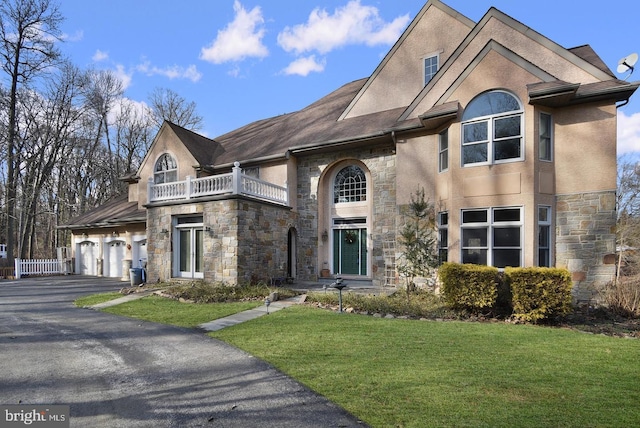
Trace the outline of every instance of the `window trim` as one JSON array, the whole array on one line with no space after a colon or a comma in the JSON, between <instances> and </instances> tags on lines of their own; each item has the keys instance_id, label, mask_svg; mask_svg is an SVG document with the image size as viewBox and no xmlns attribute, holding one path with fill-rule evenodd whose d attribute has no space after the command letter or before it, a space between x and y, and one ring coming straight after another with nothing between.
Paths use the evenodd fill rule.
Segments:
<instances>
[{"instance_id":1,"label":"window trim","mask_svg":"<svg viewBox=\"0 0 640 428\"><path fill-rule=\"evenodd\" d=\"M422 59L422 82L425 87L433 78L440 68L439 63L439 53L426 54ZM427 81L427 73L426 69L427 65L426 62L429 60L433 60L435 57L435 69ZM430 67L433 68L433 64L431 64Z\"/></svg>"},{"instance_id":2,"label":"window trim","mask_svg":"<svg viewBox=\"0 0 640 428\"><path fill-rule=\"evenodd\" d=\"M517 101L520 109L482 116L473 117L462 121L460 125L461 129L460 136L461 143L460 160L460 164L462 168L500 164L525 161L525 139L524 134L525 126L524 117L525 117L523 104L519 98L511 92L503 90L491 90L478 95L471 100L467 105L467 107L481 96L487 95L493 93L503 93L508 95ZM495 125L496 121L517 116L520 120L520 131L519 135L497 138L495 135L496 126ZM495 150L496 143L518 138L520 142L520 157L502 159L496 159ZM486 161L480 162L465 163L464 158L464 151L465 147L482 144L487 146ZM478 123L486 123L486 139L465 143L465 126Z\"/></svg>"},{"instance_id":3,"label":"window trim","mask_svg":"<svg viewBox=\"0 0 640 428\"><path fill-rule=\"evenodd\" d=\"M524 206L501 206L499 207L477 208L470 208L462 209L460 219L460 259L461 263L470 263L464 259L464 250L471 250L486 251L486 266L495 266L495 260L494 251L502 249L513 249L519 251L519 266L513 266L518 267L523 266L523 261L525 245L524 226ZM507 227L519 227L519 247L509 246L496 247L494 240L494 230ZM486 230L486 245L474 246L465 246L464 237L464 229ZM519 210L519 221L495 221L495 215L496 211L503 210ZM464 223L464 214L467 212L475 212L486 212L486 221L472 222Z\"/></svg>"},{"instance_id":4,"label":"window trim","mask_svg":"<svg viewBox=\"0 0 640 428\"><path fill-rule=\"evenodd\" d=\"M369 185L367 175L364 168L356 164L349 164L337 170L333 179L333 205L356 203L366 203L368 200L368 187ZM362 177L361 181L353 185L351 189L349 189L349 195L348 200L342 201L341 195L342 196L344 191L342 183L338 189L338 180L342 172L349 169L353 169L357 168ZM353 198L356 200L351 200Z\"/></svg>"},{"instance_id":5,"label":"window trim","mask_svg":"<svg viewBox=\"0 0 640 428\"><path fill-rule=\"evenodd\" d=\"M438 238L438 261L440 265L448 260L448 241L449 230L448 211L442 211L437 214ZM442 257L444 253L446 256Z\"/></svg>"},{"instance_id":6,"label":"window trim","mask_svg":"<svg viewBox=\"0 0 640 428\"><path fill-rule=\"evenodd\" d=\"M438 172L444 172L448 171L449 167L449 129L447 128L438 134ZM446 165L444 165L443 156L446 156ZM443 142L446 143L446 148L443 149Z\"/></svg>"},{"instance_id":7,"label":"window trim","mask_svg":"<svg viewBox=\"0 0 640 428\"><path fill-rule=\"evenodd\" d=\"M552 231L552 207L548 205L538 205L537 215L536 213L537 221L538 238L537 251L537 265L541 267L551 267L553 258ZM547 241L548 247L541 247L540 237L542 233L541 227L547 227ZM548 260L546 265L542 264L540 258L540 251L546 248ZM540 210L545 209L547 213L547 220L540 220Z\"/></svg>"},{"instance_id":8,"label":"window trim","mask_svg":"<svg viewBox=\"0 0 640 428\"><path fill-rule=\"evenodd\" d=\"M153 170L153 174L154 184L172 183L173 182L178 181L178 163L175 156L167 152L164 152L157 158L154 164ZM168 169L158 170L159 163L165 158L169 158L176 168ZM173 172L175 173L175 179L168 181L167 178L167 174ZM163 181L158 181L158 177L163 176Z\"/></svg>"},{"instance_id":9,"label":"window trim","mask_svg":"<svg viewBox=\"0 0 640 428\"><path fill-rule=\"evenodd\" d=\"M554 158L553 154L554 150L554 128L553 115L547 112L540 111L538 115L538 157L540 161L547 162L553 162ZM542 140L543 137L541 133L542 129L542 117L544 116L548 117L549 132L548 141L548 158L543 157L542 154L543 143Z\"/></svg>"}]
</instances>

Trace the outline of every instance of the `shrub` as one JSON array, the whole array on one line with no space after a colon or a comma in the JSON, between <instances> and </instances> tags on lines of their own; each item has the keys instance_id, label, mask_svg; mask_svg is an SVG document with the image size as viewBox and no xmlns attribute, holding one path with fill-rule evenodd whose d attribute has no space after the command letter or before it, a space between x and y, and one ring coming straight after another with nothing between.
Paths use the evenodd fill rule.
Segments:
<instances>
[{"instance_id":1,"label":"shrub","mask_svg":"<svg viewBox=\"0 0 640 428\"><path fill-rule=\"evenodd\" d=\"M534 322L568 314L572 311L572 300L571 291L572 287L571 274L565 269L533 267L529 268L505 268L505 276L511 288L514 317L526 321Z\"/></svg>"},{"instance_id":2,"label":"shrub","mask_svg":"<svg viewBox=\"0 0 640 428\"><path fill-rule=\"evenodd\" d=\"M494 267L468 264L460 264L448 262L442 265L439 269L439 278L441 282L441 291L446 303L451 307L455 309L463 309L476 313L495 306L498 292L497 278L498 276L498 269Z\"/></svg>"},{"instance_id":3,"label":"shrub","mask_svg":"<svg viewBox=\"0 0 640 428\"><path fill-rule=\"evenodd\" d=\"M214 283L209 283L202 281L193 281L195 282L182 283L170 286L164 290L164 293L178 299L180 298L192 301L198 303L216 303L255 300L261 300L268 296L272 292L277 291L281 299L291 297L297 293L288 289L270 287L264 283L251 284L235 286L229 286L222 282Z\"/></svg>"},{"instance_id":4,"label":"shrub","mask_svg":"<svg viewBox=\"0 0 640 428\"><path fill-rule=\"evenodd\" d=\"M640 275L633 275L635 276L622 277L616 282L608 284L603 291L604 301L607 306L613 313L627 317L640 317Z\"/></svg>"}]
</instances>

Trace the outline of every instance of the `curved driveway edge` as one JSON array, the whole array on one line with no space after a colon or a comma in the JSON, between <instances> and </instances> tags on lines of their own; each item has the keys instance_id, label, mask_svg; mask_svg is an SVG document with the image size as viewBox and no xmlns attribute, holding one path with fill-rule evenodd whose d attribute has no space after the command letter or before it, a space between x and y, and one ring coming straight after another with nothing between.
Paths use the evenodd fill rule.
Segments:
<instances>
[{"instance_id":1,"label":"curved driveway edge","mask_svg":"<svg viewBox=\"0 0 640 428\"><path fill-rule=\"evenodd\" d=\"M71 405L71 427L359 427L366 426L344 410L283 374L268 364L220 341L193 330L130 319L96 311L76 308L72 303L77 297L120 289L123 284L117 280L91 277L67 276L0 282L0 404L56 404Z\"/></svg>"}]
</instances>

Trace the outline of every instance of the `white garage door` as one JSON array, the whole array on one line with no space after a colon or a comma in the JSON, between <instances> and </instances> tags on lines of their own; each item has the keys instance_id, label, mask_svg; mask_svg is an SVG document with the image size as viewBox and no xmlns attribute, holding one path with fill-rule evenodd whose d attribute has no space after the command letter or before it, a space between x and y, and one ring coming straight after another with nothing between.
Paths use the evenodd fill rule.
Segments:
<instances>
[{"instance_id":1,"label":"white garage door","mask_svg":"<svg viewBox=\"0 0 640 428\"><path fill-rule=\"evenodd\" d=\"M125 253L125 241L116 240L105 243L105 267L104 276L109 277L122 277L122 266Z\"/></svg>"},{"instance_id":2,"label":"white garage door","mask_svg":"<svg viewBox=\"0 0 640 428\"><path fill-rule=\"evenodd\" d=\"M85 241L78 244L76 253L77 255L77 272L82 275L97 275L97 243L89 241Z\"/></svg>"}]
</instances>

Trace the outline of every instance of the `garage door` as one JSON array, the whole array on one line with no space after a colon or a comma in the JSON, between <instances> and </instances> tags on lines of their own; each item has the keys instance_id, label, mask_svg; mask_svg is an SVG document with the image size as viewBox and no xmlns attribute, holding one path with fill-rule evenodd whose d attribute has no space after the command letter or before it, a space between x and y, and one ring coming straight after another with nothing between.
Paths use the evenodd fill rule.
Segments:
<instances>
[{"instance_id":1,"label":"garage door","mask_svg":"<svg viewBox=\"0 0 640 428\"><path fill-rule=\"evenodd\" d=\"M116 240L105 243L105 267L104 276L109 277L122 277L122 266L125 253L125 242L120 240Z\"/></svg>"},{"instance_id":2,"label":"garage door","mask_svg":"<svg viewBox=\"0 0 640 428\"><path fill-rule=\"evenodd\" d=\"M78 244L76 253L77 257L77 272L82 275L97 275L97 243L89 241L85 241Z\"/></svg>"}]
</instances>

